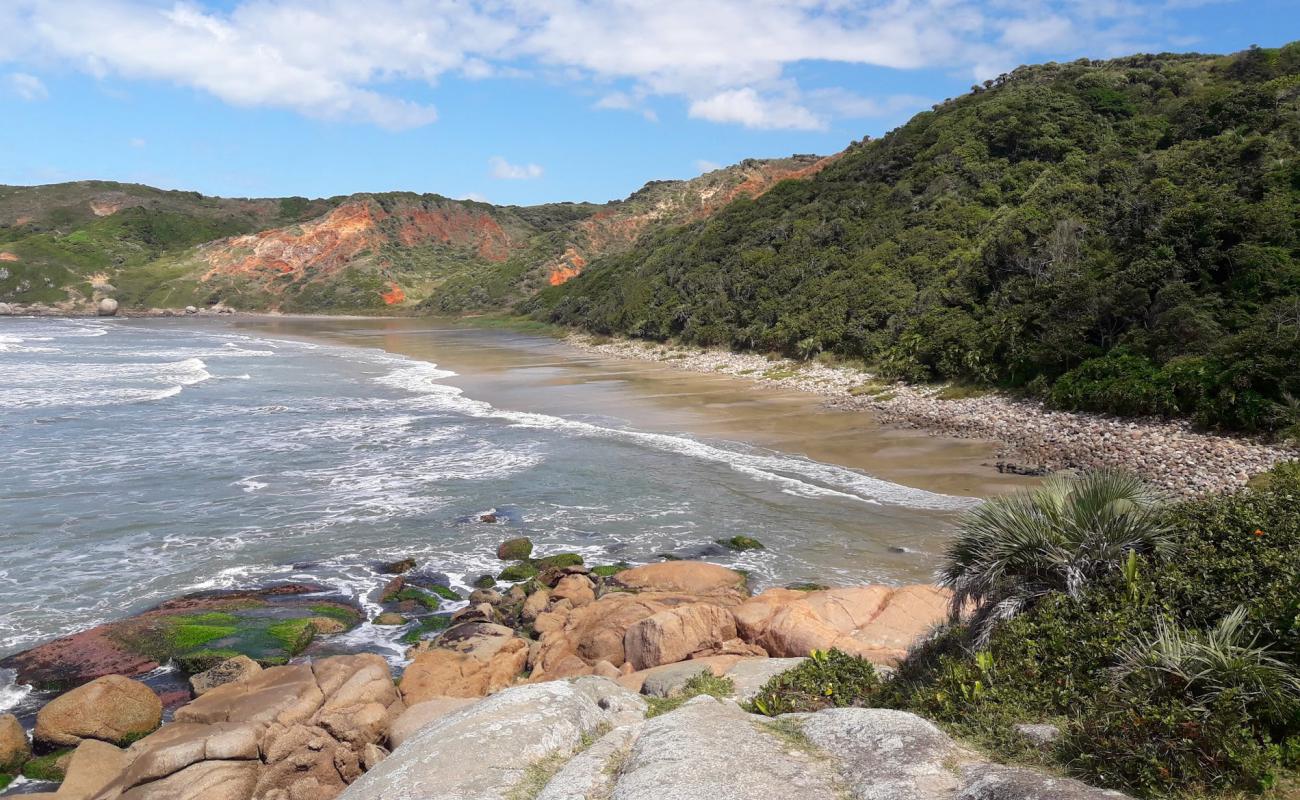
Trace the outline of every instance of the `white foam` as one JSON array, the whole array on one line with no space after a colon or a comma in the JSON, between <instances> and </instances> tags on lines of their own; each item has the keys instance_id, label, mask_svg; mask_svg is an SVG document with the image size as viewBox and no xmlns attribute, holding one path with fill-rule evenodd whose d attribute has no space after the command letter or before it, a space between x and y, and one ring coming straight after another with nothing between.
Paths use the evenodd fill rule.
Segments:
<instances>
[{"instance_id":1,"label":"white foam","mask_svg":"<svg viewBox=\"0 0 1300 800\"><path fill-rule=\"evenodd\" d=\"M745 476L779 484L784 492L806 497L839 497L873 504L886 503L921 509L956 510L969 508L980 502L974 498L946 495L893 483L847 468L799 457L721 447L683 436L607 427L545 414L500 410L487 403L464 397L460 388L439 382L456 374L433 364L407 362L377 380L383 384L423 395L440 408L474 417L503 419L515 426L560 431L574 435L622 440L700 460L724 464Z\"/></svg>"},{"instance_id":2,"label":"white foam","mask_svg":"<svg viewBox=\"0 0 1300 800\"><path fill-rule=\"evenodd\" d=\"M20 705L33 691L33 687L16 683L16 673L12 670L0 670L0 714L6 713Z\"/></svg>"}]
</instances>

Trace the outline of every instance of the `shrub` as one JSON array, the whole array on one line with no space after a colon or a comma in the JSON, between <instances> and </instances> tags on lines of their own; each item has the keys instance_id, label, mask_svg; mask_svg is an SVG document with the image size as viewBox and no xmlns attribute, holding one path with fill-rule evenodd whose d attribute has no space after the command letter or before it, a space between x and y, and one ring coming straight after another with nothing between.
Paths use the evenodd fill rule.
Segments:
<instances>
[{"instance_id":1,"label":"shrub","mask_svg":"<svg viewBox=\"0 0 1300 800\"><path fill-rule=\"evenodd\" d=\"M1060 377L1053 386L1048 397L1050 406L1064 410L1104 412L1130 416L1167 415L1177 413L1178 405L1174 394L1161 378L1160 369L1148 359L1122 350L1116 350L1102 357L1088 360Z\"/></svg>"},{"instance_id":2,"label":"shrub","mask_svg":"<svg viewBox=\"0 0 1300 800\"><path fill-rule=\"evenodd\" d=\"M1194 796L1202 792L1235 789L1258 790L1271 785L1277 760L1271 748L1261 741L1238 705L1228 702L1206 709L1198 708L1181 697L1108 694L1100 701L1081 708L1080 718L1067 731L1058 752L1076 774L1095 783L1137 793L1143 796Z\"/></svg>"},{"instance_id":3,"label":"shrub","mask_svg":"<svg viewBox=\"0 0 1300 800\"><path fill-rule=\"evenodd\" d=\"M647 718L664 714L676 709L692 698L703 695L719 698L730 696L735 690L734 682L729 678L716 676L710 671L706 669L684 682L682 690L667 698L647 697Z\"/></svg>"},{"instance_id":4,"label":"shrub","mask_svg":"<svg viewBox=\"0 0 1300 800\"><path fill-rule=\"evenodd\" d=\"M1101 470L1076 479L1050 478L1034 490L991 499L968 514L947 552L939 583L953 590L952 611L954 618L973 605L971 626L981 644L987 642L997 621L1012 618L1055 591L1078 598L1088 583L1119 570L1132 553L1168 552L1173 541L1169 527L1160 516L1161 498L1136 477Z\"/></svg>"},{"instance_id":5,"label":"shrub","mask_svg":"<svg viewBox=\"0 0 1300 800\"><path fill-rule=\"evenodd\" d=\"M877 705L873 701L881 688L881 682L872 664L864 659L835 650L828 651L814 651L805 662L770 679L747 705L748 710L770 716L793 712L816 711L826 708Z\"/></svg>"}]
</instances>

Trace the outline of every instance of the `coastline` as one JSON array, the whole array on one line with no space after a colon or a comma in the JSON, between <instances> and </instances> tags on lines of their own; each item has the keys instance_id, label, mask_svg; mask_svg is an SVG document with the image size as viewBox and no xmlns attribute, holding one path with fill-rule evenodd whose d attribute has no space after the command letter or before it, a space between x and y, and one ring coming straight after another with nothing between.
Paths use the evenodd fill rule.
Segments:
<instances>
[{"instance_id":1,"label":"coastline","mask_svg":"<svg viewBox=\"0 0 1300 800\"><path fill-rule=\"evenodd\" d=\"M1196 431L1188 421L1153 418L1121 418L1102 414L1051 410L1040 402L991 391L972 396L943 397L946 386L883 382L871 373L856 368L711 348L606 337L561 329L549 334L574 350L616 359L653 363L682 372L730 377L765 386L818 395L827 409L868 412L879 424L955 439L995 442L992 467L1004 473L1033 476L1062 471L1110 468L1134 472L1175 497L1195 497L1244 487L1250 478L1283 461L1300 458L1300 448L1269 443L1257 437ZM220 306L191 313L169 309L123 310L114 315L120 318L190 318L206 320L360 321L426 319L477 328L476 317L430 317L410 315L321 314L244 311ZM64 308L37 305L5 308L0 316L96 317L92 308L80 313Z\"/></svg>"},{"instance_id":2,"label":"coastline","mask_svg":"<svg viewBox=\"0 0 1300 800\"><path fill-rule=\"evenodd\" d=\"M1246 437L1223 436L1194 430L1188 422L1145 418L1128 419L1095 414L1048 410L1042 403L993 392L973 397L941 398L944 387L879 382L873 374L853 368L722 350L603 337L575 332L563 341L576 349L609 357L656 362L682 371L723 375L820 395L828 408L869 413L880 422L953 438L997 441L997 470L1023 474L1044 474L1063 470L1122 469L1140 474L1152 484L1176 497L1193 497L1244 487L1251 477L1283 461L1300 457L1300 451Z\"/></svg>"}]
</instances>

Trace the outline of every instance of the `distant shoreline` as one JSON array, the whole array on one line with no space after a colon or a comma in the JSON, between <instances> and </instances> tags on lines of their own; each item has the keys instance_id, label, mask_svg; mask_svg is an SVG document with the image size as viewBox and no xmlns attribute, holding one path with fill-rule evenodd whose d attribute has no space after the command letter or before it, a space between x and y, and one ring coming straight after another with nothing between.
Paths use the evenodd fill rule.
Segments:
<instances>
[{"instance_id":1,"label":"distant shoreline","mask_svg":"<svg viewBox=\"0 0 1300 800\"><path fill-rule=\"evenodd\" d=\"M943 399L944 387L882 382L869 373L853 368L722 350L573 333L564 341L577 349L612 357L655 362L684 371L725 375L822 395L828 407L849 411L867 411L880 421L948 437L992 440L999 443L997 469L1027 474L1108 468L1132 471L1175 497L1193 497L1244 487L1251 477L1283 461L1300 458L1300 451L1248 437L1197 432L1185 421L1144 418L1132 419L1046 409L1043 404L994 392Z\"/></svg>"},{"instance_id":2,"label":"distant shoreline","mask_svg":"<svg viewBox=\"0 0 1300 800\"><path fill-rule=\"evenodd\" d=\"M1062 470L1110 468L1132 471L1176 497L1193 497L1244 487L1251 477L1283 461L1300 458L1300 450L1266 442L1258 438L1196 431L1187 421L1152 418L1120 418L1107 415L1048 410L1042 403L993 392L944 397L946 387L883 382L871 374L851 367L799 361L787 358L572 332L556 337L575 349L611 357L662 364L675 369L702 374L722 374L763 384L820 395L829 409L870 412L877 421L953 438L997 441L995 468L1019 474L1044 474ZM173 310L119 311L118 318L152 318L330 320L416 319L419 315L399 314L374 315L237 311L220 307L190 314ZM9 306L8 316L94 318L94 312L78 313L50 306ZM474 326L476 317L441 318Z\"/></svg>"}]
</instances>

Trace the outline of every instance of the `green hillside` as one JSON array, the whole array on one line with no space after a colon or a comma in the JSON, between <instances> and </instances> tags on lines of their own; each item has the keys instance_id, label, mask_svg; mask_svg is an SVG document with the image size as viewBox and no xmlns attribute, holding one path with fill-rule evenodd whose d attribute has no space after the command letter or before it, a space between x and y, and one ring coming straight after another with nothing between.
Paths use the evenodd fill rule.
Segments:
<instances>
[{"instance_id":1,"label":"green hillside","mask_svg":"<svg viewBox=\"0 0 1300 800\"><path fill-rule=\"evenodd\" d=\"M808 356L826 353L868 361L888 376L917 381L948 379L1025 388L1064 408L1136 414L1186 414L1207 425L1246 430L1285 429L1300 421L1300 295L1300 46L1299 42L1280 49L1254 49L1231 56L1164 55L1024 67L922 114L880 140L861 142L809 181L786 181L756 200L740 200L708 220L646 236L633 250L595 261L580 278L544 292L521 307L543 318L604 332Z\"/></svg>"}]
</instances>

